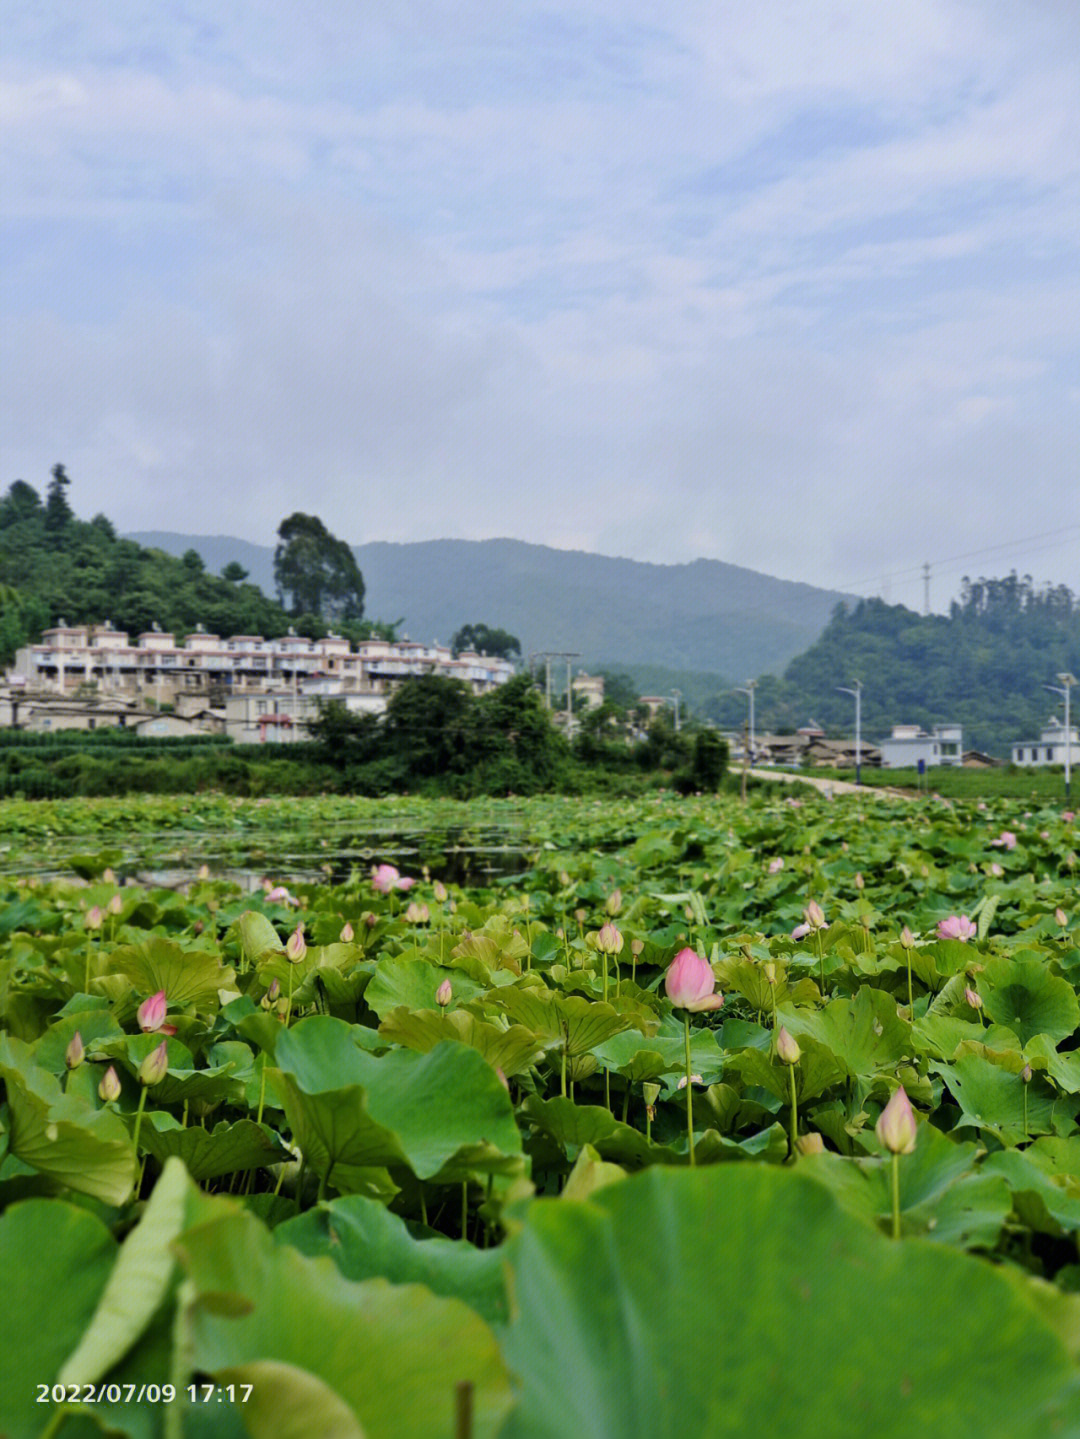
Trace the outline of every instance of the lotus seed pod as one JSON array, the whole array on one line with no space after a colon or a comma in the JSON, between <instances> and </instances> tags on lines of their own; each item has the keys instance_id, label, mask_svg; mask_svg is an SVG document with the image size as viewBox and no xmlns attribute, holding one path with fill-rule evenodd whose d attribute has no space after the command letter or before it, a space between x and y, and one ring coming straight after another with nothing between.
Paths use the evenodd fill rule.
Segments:
<instances>
[{"instance_id":1,"label":"lotus seed pod","mask_svg":"<svg viewBox=\"0 0 1080 1439\"><path fill-rule=\"evenodd\" d=\"M651 1107L655 1106L661 1090L660 1084L653 1082L645 1082L642 1086L642 1091L646 1104Z\"/></svg>"},{"instance_id":2,"label":"lotus seed pod","mask_svg":"<svg viewBox=\"0 0 1080 1439\"><path fill-rule=\"evenodd\" d=\"M99 1083L98 1090L99 1097L106 1103L115 1102L121 1095L121 1086L114 1067L110 1065Z\"/></svg>"},{"instance_id":3,"label":"lotus seed pod","mask_svg":"<svg viewBox=\"0 0 1080 1439\"><path fill-rule=\"evenodd\" d=\"M644 940L637 938L631 941L631 953L636 957L640 957L644 949Z\"/></svg>"},{"instance_id":4,"label":"lotus seed pod","mask_svg":"<svg viewBox=\"0 0 1080 1439\"><path fill-rule=\"evenodd\" d=\"M909 1154L915 1150L917 1132L915 1116L903 1086L899 1086L880 1115L876 1127L877 1139L892 1154Z\"/></svg>"},{"instance_id":5,"label":"lotus seed pod","mask_svg":"<svg viewBox=\"0 0 1080 1439\"><path fill-rule=\"evenodd\" d=\"M82 1065L85 1055L85 1050L80 1032L76 1031L65 1051L65 1063L68 1069L74 1069Z\"/></svg>"},{"instance_id":6,"label":"lotus seed pod","mask_svg":"<svg viewBox=\"0 0 1080 1439\"><path fill-rule=\"evenodd\" d=\"M801 1049L797 1042L790 1034L785 1027L781 1026L777 1036L777 1055L785 1065L795 1065L801 1057Z\"/></svg>"},{"instance_id":7,"label":"lotus seed pod","mask_svg":"<svg viewBox=\"0 0 1080 1439\"><path fill-rule=\"evenodd\" d=\"M777 974L775 962L771 960L764 962L763 971L766 979L770 986L775 986L777 983Z\"/></svg>"}]
</instances>

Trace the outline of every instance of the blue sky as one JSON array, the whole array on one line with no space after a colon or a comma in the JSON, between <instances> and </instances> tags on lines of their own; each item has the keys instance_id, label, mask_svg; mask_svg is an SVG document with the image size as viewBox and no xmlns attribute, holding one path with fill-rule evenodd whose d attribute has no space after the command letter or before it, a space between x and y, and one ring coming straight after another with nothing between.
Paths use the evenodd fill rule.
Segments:
<instances>
[{"instance_id":1,"label":"blue sky","mask_svg":"<svg viewBox=\"0 0 1080 1439\"><path fill-rule=\"evenodd\" d=\"M306 508L348 540L503 536L669 563L707 555L787 577L922 602L921 562L933 562L935 604L954 594L960 574L1018 569L1080 589L1080 362L1080 8L1069 1L847 0L749 5L592 0L540 5L426 1L340 10L261 1L91 5L9 4L0 53L0 423L1 485L20 477L43 488L57 459L68 465L77 512L106 511L122 529L170 528L270 542L283 515Z\"/></svg>"}]
</instances>

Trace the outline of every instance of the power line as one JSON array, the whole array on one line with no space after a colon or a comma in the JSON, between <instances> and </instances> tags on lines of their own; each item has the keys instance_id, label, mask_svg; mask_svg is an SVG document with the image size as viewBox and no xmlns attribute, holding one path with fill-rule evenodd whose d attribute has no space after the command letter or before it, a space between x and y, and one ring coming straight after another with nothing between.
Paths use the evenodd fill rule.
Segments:
<instances>
[{"instance_id":1,"label":"power line","mask_svg":"<svg viewBox=\"0 0 1080 1439\"><path fill-rule=\"evenodd\" d=\"M1003 551L1016 551L1018 547L1032 545L1039 541L1047 541L1039 549L1048 549L1065 542L1076 532L1080 532L1080 523L1074 523L1035 535L1002 542L975 550L929 562L932 569L941 569L971 559L983 557ZM920 564L897 570L863 580L830 587L842 591L855 591L893 581L925 575L925 564Z\"/></svg>"}]
</instances>

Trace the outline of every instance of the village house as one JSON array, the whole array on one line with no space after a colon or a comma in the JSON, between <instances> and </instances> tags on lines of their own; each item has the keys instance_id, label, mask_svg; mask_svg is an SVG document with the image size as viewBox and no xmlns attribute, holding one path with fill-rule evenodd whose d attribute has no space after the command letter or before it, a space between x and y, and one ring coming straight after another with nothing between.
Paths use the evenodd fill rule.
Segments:
<instances>
[{"instance_id":1,"label":"village house","mask_svg":"<svg viewBox=\"0 0 1080 1439\"><path fill-rule=\"evenodd\" d=\"M928 768L936 766L960 766L963 757L961 725L949 723L936 725L929 732L914 724L894 724L890 737L879 741L882 767L890 768Z\"/></svg>"},{"instance_id":2,"label":"village house","mask_svg":"<svg viewBox=\"0 0 1080 1439\"><path fill-rule=\"evenodd\" d=\"M1076 727L1070 724L1068 734L1063 722L1053 715L1042 730L1038 740L1023 740L1012 745L1011 750L1012 763L1019 766L1035 766L1064 765L1066 761L1066 746L1067 740L1071 761L1080 760L1080 744Z\"/></svg>"}]
</instances>

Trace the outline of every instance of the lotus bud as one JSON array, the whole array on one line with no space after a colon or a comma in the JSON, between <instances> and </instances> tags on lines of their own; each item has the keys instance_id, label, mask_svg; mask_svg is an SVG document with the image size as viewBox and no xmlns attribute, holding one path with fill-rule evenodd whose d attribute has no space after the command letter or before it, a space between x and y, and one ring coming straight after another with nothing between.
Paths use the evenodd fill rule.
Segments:
<instances>
[{"instance_id":1,"label":"lotus bud","mask_svg":"<svg viewBox=\"0 0 1080 1439\"><path fill-rule=\"evenodd\" d=\"M689 924L694 923L694 910L688 903L684 908L684 916Z\"/></svg>"},{"instance_id":2,"label":"lotus bud","mask_svg":"<svg viewBox=\"0 0 1080 1439\"><path fill-rule=\"evenodd\" d=\"M966 987L964 991L964 998L968 1005L976 1010L981 1010L983 1006L983 1002L981 997L977 991L970 987Z\"/></svg>"},{"instance_id":3,"label":"lotus bud","mask_svg":"<svg viewBox=\"0 0 1080 1439\"><path fill-rule=\"evenodd\" d=\"M65 1063L68 1069L74 1069L82 1065L85 1055L85 1050L80 1032L76 1031L65 1051Z\"/></svg>"},{"instance_id":4,"label":"lotus bud","mask_svg":"<svg viewBox=\"0 0 1080 1439\"><path fill-rule=\"evenodd\" d=\"M452 997L452 987L449 979L444 979L438 987L435 998L439 1007L444 1010L450 1004Z\"/></svg>"},{"instance_id":5,"label":"lotus bud","mask_svg":"<svg viewBox=\"0 0 1080 1439\"><path fill-rule=\"evenodd\" d=\"M797 1137L795 1147L800 1155L807 1156L824 1153L825 1147L823 1136L815 1131Z\"/></svg>"},{"instance_id":6,"label":"lotus bud","mask_svg":"<svg viewBox=\"0 0 1080 1439\"><path fill-rule=\"evenodd\" d=\"M559 885L564 889L570 887L572 882L569 873L564 870L560 870L557 877Z\"/></svg>"},{"instance_id":7,"label":"lotus bud","mask_svg":"<svg viewBox=\"0 0 1080 1439\"><path fill-rule=\"evenodd\" d=\"M891 1154L909 1154L915 1150L917 1132L915 1116L904 1088L900 1086L893 1094L877 1120L876 1131L878 1140Z\"/></svg>"},{"instance_id":8,"label":"lotus bud","mask_svg":"<svg viewBox=\"0 0 1080 1439\"><path fill-rule=\"evenodd\" d=\"M199 880L204 881L210 879L210 873L209 866L205 863L200 866L197 876Z\"/></svg>"},{"instance_id":9,"label":"lotus bud","mask_svg":"<svg viewBox=\"0 0 1080 1439\"><path fill-rule=\"evenodd\" d=\"M857 890L862 891L865 886L865 882L861 872L857 872L854 878L854 883Z\"/></svg>"},{"instance_id":10,"label":"lotus bud","mask_svg":"<svg viewBox=\"0 0 1080 1439\"><path fill-rule=\"evenodd\" d=\"M1068 925L1068 916L1060 906L1055 909L1054 919L1060 929L1066 929Z\"/></svg>"},{"instance_id":11,"label":"lotus bud","mask_svg":"<svg viewBox=\"0 0 1080 1439\"><path fill-rule=\"evenodd\" d=\"M791 939L798 941L806 937L811 931L811 926L805 922L796 926L791 932Z\"/></svg>"},{"instance_id":12,"label":"lotus bud","mask_svg":"<svg viewBox=\"0 0 1080 1439\"><path fill-rule=\"evenodd\" d=\"M795 1065L801 1057L801 1049L797 1042L790 1034L785 1027L781 1026L777 1036L776 1052L781 1062L787 1065Z\"/></svg>"},{"instance_id":13,"label":"lotus bud","mask_svg":"<svg viewBox=\"0 0 1080 1439\"><path fill-rule=\"evenodd\" d=\"M905 924L901 930L900 939L901 946L906 950L912 950L915 946L915 936L909 927Z\"/></svg>"},{"instance_id":14,"label":"lotus bud","mask_svg":"<svg viewBox=\"0 0 1080 1439\"><path fill-rule=\"evenodd\" d=\"M1024 1067L1021 1073L1021 1078L1024 1084L1029 1084L1032 1079L1032 1069L1030 1063L1025 1063Z\"/></svg>"},{"instance_id":15,"label":"lotus bud","mask_svg":"<svg viewBox=\"0 0 1080 1439\"><path fill-rule=\"evenodd\" d=\"M100 906L94 904L87 912L84 923L86 928L91 929L96 929L101 928L103 921L103 912Z\"/></svg>"},{"instance_id":16,"label":"lotus bud","mask_svg":"<svg viewBox=\"0 0 1080 1439\"><path fill-rule=\"evenodd\" d=\"M715 992L716 980L711 965L688 947L678 953L669 966L665 976L665 991L674 1006L693 1012L700 1012L719 1009L723 1002L723 995Z\"/></svg>"},{"instance_id":17,"label":"lotus bud","mask_svg":"<svg viewBox=\"0 0 1080 1439\"><path fill-rule=\"evenodd\" d=\"M375 927L378 922L378 916L373 912L368 911L363 917L364 923L369 929Z\"/></svg>"},{"instance_id":18,"label":"lotus bud","mask_svg":"<svg viewBox=\"0 0 1080 1439\"><path fill-rule=\"evenodd\" d=\"M285 947L286 958L292 963L298 963L306 957L307 947L304 937L302 924L298 924L295 930L290 934Z\"/></svg>"},{"instance_id":19,"label":"lotus bud","mask_svg":"<svg viewBox=\"0 0 1080 1439\"><path fill-rule=\"evenodd\" d=\"M579 908L574 911L574 917L579 926L584 924L587 917L587 912L584 908Z\"/></svg>"},{"instance_id":20,"label":"lotus bud","mask_svg":"<svg viewBox=\"0 0 1080 1439\"><path fill-rule=\"evenodd\" d=\"M614 917L618 915L622 906L622 896L621 889L616 888L607 899L605 905L605 911L609 916Z\"/></svg>"},{"instance_id":21,"label":"lotus bud","mask_svg":"<svg viewBox=\"0 0 1080 1439\"><path fill-rule=\"evenodd\" d=\"M114 1067L110 1065L107 1069L98 1086L98 1093L103 1102L107 1103L114 1102L121 1096L121 1086Z\"/></svg>"},{"instance_id":22,"label":"lotus bud","mask_svg":"<svg viewBox=\"0 0 1080 1439\"><path fill-rule=\"evenodd\" d=\"M116 881L116 876L114 871L111 867L107 867L103 872L102 877L103 882L107 884L114 884Z\"/></svg>"},{"instance_id":23,"label":"lotus bud","mask_svg":"<svg viewBox=\"0 0 1080 1439\"><path fill-rule=\"evenodd\" d=\"M342 943L349 944L353 942L354 938L354 931L350 923L347 920L342 927L340 934L340 939Z\"/></svg>"},{"instance_id":24,"label":"lotus bud","mask_svg":"<svg viewBox=\"0 0 1080 1439\"><path fill-rule=\"evenodd\" d=\"M768 874L775 875L784 869L784 859L778 856L773 858L768 865Z\"/></svg>"},{"instance_id":25,"label":"lotus bud","mask_svg":"<svg viewBox=\"0 0 1080 1439\"><path fill-rule=\"evenodd\" d=\"M267 997L271 1003L276 1002L280 992L280 984L276 975L272 980L267 993Z\"/></svg>"},{"instance_id":26,"label":"lotus bud","mask_svg":"<svg viewBox=\"0 0 1080 1439\"><path fill-rule=\"evenodd\" d=\"M815 900L811 900L804 911L804 918L807 924L815 931L827 927L824 913L820 906Z\"/></svg>"},{"instance_id":27,"label":"lotus bud","mask_svg":"<svg viewBox=\"0 0 1080 1439\"><path fill-rule=\"evenodd\" d=\"M448 892L445 885L440 881L436 880L433 886L433 894L436 901L440 905L445 903L448 897Z\"/></svg>"},{"instance_id":28,"label":"lotus bud","mask_svg":"<svg viewBox=\"0 0 1080 1439\"><path fill-rule=\"evenodd\" d=\"M121 896L117 892L109 901L107 907L108 913L114 917L119 915L123 909Z\"/></svg>"},{"instance_id":29,"label":"lotus bud","mask_svg":"<svg viewBox=\"0 0 1080 1439\"><path fill-rule=\"evenodd\" d=\"M427 904L411 901L406 909L404 917L407 922L413 924L423 924L429 922L430 912Z\"/></svg>"},{"instance_id":30,"label":"lotus bud","mask_svg":"<svg viewBox=\"0 0 1080 1439\"><path fill-rule=\"evenodd\" d=\"M777 974L775 962L771 960L765 962L763 966L763 972L767 981L771 987L777 985Z\"/></svg>"},{"instance_id":31,"label":"lotus bud","mask_svg":"<svg viewBox=\"0 0 1080 1439\"><path fill-rule=\"evenodd\" d=\"M136 1018L140 1028L145 1034L160 1030L165 1020L167 1011L167 1000L165 990L160 990L148 998L138 1007Z\"/></svg>"},{"instance_id":32,"label":"lotus bud","mask_svg":"<svg viewBox=\"0 0 1080 1439\"><path fill-rule=\"evenodd\" d=\"M149 1087L161 1082L168 1070L167 1041L163 1039L159 1045L142 1061L138 1074L140 1084Z\"/></svg>"},{"instance_id":33,"label":"lotus bud","mask_svg":"<svg viewBox=\"0 0 1080 1439\"><path fill-rule=\"evenodd\" d=\"M624 938L616 926L611 921L607 921L601 927L596 938L596 949L602 953L613 955L619 954L624 946Z\"/></svg>"}]
</instances>

